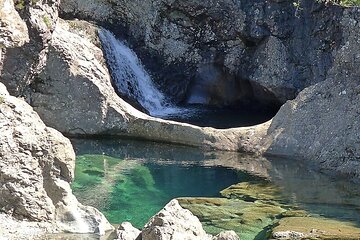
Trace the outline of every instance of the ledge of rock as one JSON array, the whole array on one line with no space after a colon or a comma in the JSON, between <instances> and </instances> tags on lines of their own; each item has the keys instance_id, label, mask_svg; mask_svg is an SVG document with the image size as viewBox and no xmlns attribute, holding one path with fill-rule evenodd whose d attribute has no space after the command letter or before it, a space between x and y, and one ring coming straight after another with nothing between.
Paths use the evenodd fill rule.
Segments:
<instances>
[{"instance_id":1,"label":"ledge of rock","mask_svg":"<svg viewBox=\"0 0 360 240\"><path fill-rule=\"evenodd\" d=\"M93 208L81 205L72 194L69 183L73 180L75 160L75 155L69 140L56 130L47 127L29 105L22 100L9 95L4 85L0 82L0 197L0 208L3 214L13 217L18 220L26 220L25 226L29 221L52 225L52 231L64 231L82 233L88 232L95 233L112 229L112 227L100 212ZM6 232L15 230L7 228L0 223L0 228ZM21 235L22 229L15 229Z\"/></svg>"},{"instance_id":2,"label":"ledge of rock","mask_svg":"<svg viewBox=\"0 0 360 240\"><path fill-rule=\"evenodd\" d=\"M219 130L211 128L202 128L186 124L163 120L150 117L133 108L119 97L112 88L110 75L106 67L102 51L88 40L67 30L68 26L64 21L57 26L50 46L47 65L32 85L33 92L30 97L31 104L46 124L58 130L67 135L76 136L107 135L125 136L144 139L226 150L253 152L259 152L261 139L265 135L270 122L253 127L224 130Z\"/></svg>"}]
</instances>

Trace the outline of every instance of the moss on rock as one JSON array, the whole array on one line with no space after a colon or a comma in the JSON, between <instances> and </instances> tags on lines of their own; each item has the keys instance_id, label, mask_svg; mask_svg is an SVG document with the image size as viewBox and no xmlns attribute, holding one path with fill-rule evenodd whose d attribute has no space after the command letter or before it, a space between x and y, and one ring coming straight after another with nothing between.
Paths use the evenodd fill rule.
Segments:
<instances>
[{"instance_id":1,"label":"moss on rock","mask_svg":"<svg viewBox=\"0 0 360 240\"><path fill-rule=\"evenodd\" d=\"M335 220L317 217L288 217L280 220L277 226L273 230L273 236L277 239L293 239L285 236L291 232L303 237L301 239L341 240L351 240L360 239L360 228L351 223L342 222Z\"/></svg>"},{"instance_id":2,"label":"moss on rock","mask_svg":"<svg viewBox=\"0 0 360 240\"><path fill-rule=\"evenodd\" d=\"M242 240L265 239L269 236L269 231L276 220L276 217L280 214L285 211L281 206L277 206L259 201L253 202L248 202L237 199L215 198L180 198L178 200L181 206L191 211L194 215L198 217L204 226L204 228L208 233L217 234L221 231L226 230L233 230L240 236Z\"/></svg>"},{"instance_id":3,"label":"moss on rock","mask_svg":"<svg viewBox=\"0 0 360 240\"><path fill-rule=\"evenodd\" d=\"M227 188L220 192L223 197L230 198L235 198L245 200L249 200L253 201L257 200L276 201L284 201L284 198L281 192L281 189L275 185L269 182L254 183L250 182L243 182L231 186Z\"/></svg>"}]
</instances>

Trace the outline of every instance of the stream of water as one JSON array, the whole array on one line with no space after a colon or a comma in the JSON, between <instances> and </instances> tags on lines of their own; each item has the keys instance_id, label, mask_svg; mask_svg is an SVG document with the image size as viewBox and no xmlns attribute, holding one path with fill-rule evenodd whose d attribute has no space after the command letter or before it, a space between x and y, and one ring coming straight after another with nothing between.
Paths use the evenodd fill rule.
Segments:
<instances>
[{"instance_id":1,"label":"stream of water","mask_svg":"<svg viewBox=\"0 0 360 240\"><path fill-rule=\"evenodd\" d=\"M105 55L117 92L129 99L135 100L137 102L153 116L170 120L174 120L202 126L221 128L240 127L253 125L265 122L273 117L277 110L262 111L242 108L241 109L219 108L202 105L189 104L185 106L175 106L157 87L154 83L150 75L145 69L137 55L122 41L118 39L109 31L105 29L100 29L99 35L104 51Z\"/></svg>"},{"instance_id":2,"label":"stream of water","mask_svg":"<svg viewBox=\"0 0 360 240\"><path fill-rule=\"evenodd\" d=\"M109 31L105 29L101 29L99 32L99 37L101 41L107 62L114 82L118 91L122 94L130 98L135 100L153 116L164 117L171 115L178 115L187 112L186 109L175 107L160 91L156 86L148 73L135 53L123 42L119 40Z\"/></svg>"}]
</instances>

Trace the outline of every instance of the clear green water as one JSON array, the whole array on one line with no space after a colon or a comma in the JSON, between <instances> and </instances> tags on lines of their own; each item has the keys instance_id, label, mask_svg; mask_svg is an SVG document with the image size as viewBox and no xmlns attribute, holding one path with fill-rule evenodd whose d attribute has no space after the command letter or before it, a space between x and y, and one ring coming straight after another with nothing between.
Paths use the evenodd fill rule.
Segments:
<instances>
[{"instance_id":1,"label":"clear green water","mask_svg":"<svg viewBox=\"0 0 360 240\"><path fill-rule=\"evenodd\" d=\"M102 154L97 153L91 154L92 149L84 152L79 149L76 165L75 180L72 186L74 193L82 203L88 204L96 207L100 209L112 223L117 224L125 221L129 221L135 226L140 228L156 213L167 203L172 199L179 197L220 197L219 192L225 188L235 183L257 179L256 177L244 172L221 166L216 166L206 167L199 165L199 161L190 160L185 162L181 161L171 161L171 159L146 159L146 155L142 158L125 156L119 152L119 157L110 157L106 153Z\"/></svg>"},{"instance_id":2,"label":"clear green water","mask_svg":"<svg viewBox=\"0 0 360 240\"><path fill-rule=\"evenodd\" d=\"M281 189L286 204L294 206L316 216L321 216L355 223L360 227L360 187L347 181L333 180L326 176L313 170L303 163L292 159L270 159L248 156L237 153L204 152L199 149L140 141L101 139L103 140L73 140L77 156L75 180L72 186L74 193L83 204L94 206L103 212L110 222L117 224L128 220L139 229L171 199L179 197L220 197L219 192L233 184L244 182L250 182L254 183L267 182ZM272 222L275 218L267 216L260 225L241 227L242 220L234 225L224 226L212 226L211 222L201 219L209 232L215 233L223 229L230 229L237 228L243 239L265 239L264 228ZM244 202L237 206L253 207L248 203ZM254 208L255 212L262 208Z\"/></svg>"}]
</instances>

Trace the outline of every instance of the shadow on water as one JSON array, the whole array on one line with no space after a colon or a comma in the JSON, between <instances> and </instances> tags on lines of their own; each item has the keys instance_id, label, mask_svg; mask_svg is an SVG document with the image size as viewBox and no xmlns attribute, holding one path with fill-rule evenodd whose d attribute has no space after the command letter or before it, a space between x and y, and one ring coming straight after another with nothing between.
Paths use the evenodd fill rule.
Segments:
<instances>
[{"instance_id":1,"label":"shadow on water","mask_svg":"<svg viewBox=\"0 0 360 240\"><path fill-rule=\"evenodd\" d=\"M231 185L242 182L261 183L270 183L280 188L285 199L286 203L306 211L312 215L348 221L360 226L360 186L341 180L334 180L325 175L313 170L302 161L290 159L257 157L231 152L205 152L200 149L188 147L130 140L77 140L73 139L73 143L77 154L75 181L72 186L75 194L82 203L99 208L111 222L116 224L126 221L132 222L135 226L140 228L171 199L178 197L220 197L219 192ZM267 230L258 232L247 239L263 239Z\"/></svg>"},{"instance_id":2,"label":"shadow on water","mask_svg":"<svg viewBox=\"0 0 360 240\"><path fill-rule=\"evenodd\" d=\"M225 129L239 127L245 127L252 126L266 122L273 118L279 110L279 107L275 106L272 108L251 108L243 106L244 107L219 107L203 105L187 105L182 107L187 110L191 114L183 114L171 115L164 117L164 119L187 123L202 127L212 127L220 129Z\"/></svg>"}]
</instances>

